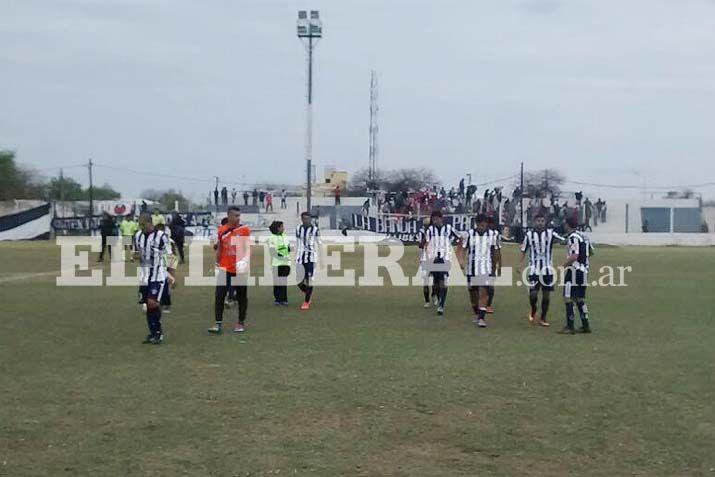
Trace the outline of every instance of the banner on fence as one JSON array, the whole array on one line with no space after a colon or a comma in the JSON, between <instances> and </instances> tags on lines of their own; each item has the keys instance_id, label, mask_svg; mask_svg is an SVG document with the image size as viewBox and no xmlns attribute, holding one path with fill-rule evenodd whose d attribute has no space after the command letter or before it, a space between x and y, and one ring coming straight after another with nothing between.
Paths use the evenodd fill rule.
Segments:
<instances>
[{"instance_id":1,"label":"banner on fence","mask_svg":"<svg viewBox=\"0 0 715 477\"><path fill-rule=\"evenodd\" d=\"M399 214L382 214L376 217L372 217L361 214L353 214L352 219L352 225L354 229L364 230L387 235L400 240L405 243L417 243L419 239L419 233L423 226L423 222L424 218ZM458 232L466 232L472 225L472 215L464 214L459 214L455 215L445 215L443 219L445 224L450 224Z\"/></svg>"}]
</instances>

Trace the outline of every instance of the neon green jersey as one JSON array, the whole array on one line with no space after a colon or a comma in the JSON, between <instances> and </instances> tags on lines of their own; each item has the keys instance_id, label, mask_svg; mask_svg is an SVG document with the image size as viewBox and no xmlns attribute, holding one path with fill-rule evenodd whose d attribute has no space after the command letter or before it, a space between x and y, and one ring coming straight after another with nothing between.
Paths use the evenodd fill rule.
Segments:
<instances>
[{"instance_id":1,"label":"neon green jersey","mask_svg":"<svg viewBox=\"0 0 715 477\"><path fill-rule=\"evenodd\" d=\"M122 236L128 236L133 237L138 230L138 223L133 220L129 219L124 219L120 224L120 229Z\"/></svg>"},{"instance_id":2,"label":"neon green jersey","mask_svg":"<svg viewBox=\"0 0 715 477\"><path fill-rule=\"evenodd\" d=\"M272 254L272 265L273 267L288 265L290 264L290 250L287 236L284 232L283 234L273 234L268 237L268 244ZM276 254L273 254L274 250Z\"/></svg>"}]
</instances>

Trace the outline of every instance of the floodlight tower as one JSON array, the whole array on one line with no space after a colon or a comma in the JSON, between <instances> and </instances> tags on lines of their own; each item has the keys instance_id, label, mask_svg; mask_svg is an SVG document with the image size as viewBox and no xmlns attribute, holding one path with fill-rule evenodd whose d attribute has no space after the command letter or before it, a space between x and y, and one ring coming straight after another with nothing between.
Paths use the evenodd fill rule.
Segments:
<instances>
[{"instance_id":1,"label":"floodlight tower","mask_svg":"<svg viewBox=\"0 0 715 477\"><path fill-rule=\"evenodd\" d=\"M309 12L303 10L298 11L297 30L297 36L306 47L307 51L307 101L306 124L306 148L305 152L306 160L306 187L307 211L311 213L312 179L312 137L313 133L312 129L313 77L313 50L319 39L322 38L322 22L319 17L319 13L316 9Z\"/></svg>"}]
</instances>

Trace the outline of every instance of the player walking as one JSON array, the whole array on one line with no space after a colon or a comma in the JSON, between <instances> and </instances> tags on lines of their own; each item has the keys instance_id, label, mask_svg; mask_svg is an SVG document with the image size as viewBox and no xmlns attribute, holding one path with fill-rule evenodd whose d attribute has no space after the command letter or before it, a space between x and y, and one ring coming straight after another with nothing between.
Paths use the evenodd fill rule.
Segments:
<instances>
[{"instance_id":1,"label":"player walking","mask_svg":"<svg viewBox=\"0 0 715 477\"><path fill-rule=\"evenodd\" d=\"M547 320L547 315L550 302L550 294L554 288L555 272L553 266L553 257L552 252L554 243L558 241L565 244L566 239L560 235L551 228L547 228L545 216L540 213L535 216L534 227L526 231L521 247L520 265L529 253L529 261L527 269L528 277L530 312L528 318L531 324L538 324L545 327L550 325ZM541 303L541 315L537 318L537 310L539 290L542 294Z\"/></svg>"},{"instance_id":2,"label":"player walking","mask_svg":"<svg viewBox=\"0 0 715 477\"><path fill-rule=\"evenodd\" d=\"M169 243L169 239L166 233L154 227L151 216L147 213L143 213L139 219L140 230L134 237L135 252L139 257L142 270L141 278L144 289L144 299L146 306L146 316L149 333L143 343L158 345L162 343L164 337L162 332L161 317L162 313L160 302L164 287L168 285L173 286L175 280L173 274L173 265L167 267L167 257L174 258Z\"/></svg>"},{"instance_id":3,"label":"player walking","mask_svg":"<svg viewBox=\"0 0 715 477\"><path fill-rule=\"evenodd\" d=\"M438 303L437 314L443 315L446 301L448 284L447 286L453 250L453 242L458 245L460 238L454 230L451 224L444 224L442 212L438 210L432 212L430 219L430 224L426 230L422 246L427 249L427 263L432 276L434 285L437 290Z\"/></svg>"},{"instance_id":4,"label":"player walking","mask_svg":"<svg viewBox=\"0 0 715 477\"><path fill-rule=\"evenodd\" d=\"M590 251L590 247L587 239L577 231L578 221L571 216L565 222L567 258L563 265L565 270L564 281L564 296L566 311L566 326L558 333L563 334L575 334L574 323L574 300L579 311L581 322L580 333L591 333L588 308L585 301L589 263L588 259Z\"/></svg>"},{"instance_id":5,"label":"player walking","mask_svg":"<svg viewBox=\"0 0 715 477\"><path fill-rule=\"evenodd\" d=\"M501 253L502 243L502 237L497 224L493 217L488 215L487 220L488 231L493 237L494 245L497 251L498 252L494 255L495 265L495 273L491 278L495 278L498 273L499 275L501 271L502 259ZM492 314L494 312L493 307L493 302L495 294L495 288L492 281L490 285L488 286L487 291L488 296L486 309L488 314Z\"/></svg>"},{"instance_id":6,"label":"player walking","mask_svg":"<svg viewBox=\"0 0 715 477\"><path fill-rule=\"evenodd\" d=\"M232 286L236 291L236 300L238 304L238 320L233 330L234 333L241 333L245 331L245 324L248 303L247 294L247 284L250 267L250 227L240 224L240 209L236 206L228 207L227 223L218 228L217 237L216 257L217 265L217 282L215 290L215 325L207 330L210 334L222 334L223 315L225 298Z\"/></svg>"},{"instance_id":7,"label":"player walking","mask_svg":"<svg viewBox=\"0 0 715 477\"><path fill-rule=\"evenodd\" d=\"M310 213L306 211L301 214L301 219L302 223L297 226L296 231L296 240L297 244L296 259L297 272L299 277L302 269L303 277L298 284L299 289L305 294L304 300L300 307L301 311L310 309L314 286L313 281L315 266L322 252L320 247L321 243L320 233L317 225L312 224Z\"/></svg>"},{"instance_id":8,"label":"player walking","mask_svg":"<svg viewBox=\"0 0 715 477\"><path fill-rule=\"evenodd\" d=\"M431 299L435 299L435 305L438 305L436 285L433 285L430 293L430 273L428 261L428 256L426 246L424 245L425 241L426 228L429 226L429 219L427 218L423 220L423 225L418 234L419 260L419 271L422 279L424 303L424 308L431 308Z\"/></svg>"},{"instance_id":9,"label":"player walking","mask_svg":"<svg viewBox=\"0 0 715 477\"><path fill-rule=\"evenodd\" d=\"M487 218L481 214L476 217L476 227L471 229L463 241L458 256L461 264L467 275L470 300L475 316L473 320L480 328L488 327L485 318L487 313L488 291L496 275L500 252L497 246L497 236L489 231Z\"/></svg>"}]
</instances>

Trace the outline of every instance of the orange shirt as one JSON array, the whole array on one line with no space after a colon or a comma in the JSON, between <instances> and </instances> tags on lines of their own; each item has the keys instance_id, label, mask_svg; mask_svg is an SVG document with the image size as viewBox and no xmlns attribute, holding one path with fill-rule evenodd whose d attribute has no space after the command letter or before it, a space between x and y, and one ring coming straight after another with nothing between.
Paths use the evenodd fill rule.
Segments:
<instances>
[{"instance_id":1,"label":"orange shirt","mask_svg":"<svg viewBox=\"0 0 715 477\"><path fill-rule=\"evenodd\" d=\"M231 273L236 273L236 265L237 261L242 260L248 261L250 257L250 242L248 238L250 234L250 227L243 225L239 225L231 226L227 224L219 227L217 234L217 260L219 268Z\"/></svg>"}]
</instances>

